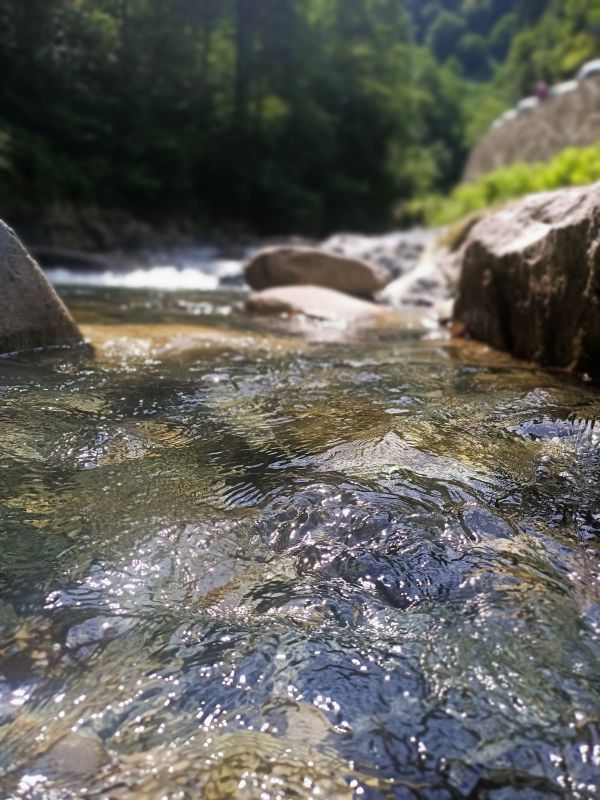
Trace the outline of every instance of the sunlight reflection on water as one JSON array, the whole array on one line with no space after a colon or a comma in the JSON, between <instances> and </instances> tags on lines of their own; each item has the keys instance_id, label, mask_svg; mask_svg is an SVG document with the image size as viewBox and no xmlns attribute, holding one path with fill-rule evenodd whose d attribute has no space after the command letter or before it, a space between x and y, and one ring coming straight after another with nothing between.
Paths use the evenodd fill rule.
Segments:
<instances>
[{"instance_id":1,"label":"sunlight reflection on water","mask_svg":"<svg viewBox=\"0 0 600 800\"><path fill-rule=\"evenodd\" d=\"M242 317L231 294L141 292L84 287L67 291L67 300L97 347L0 360L0 535L4 556L0 587L0 763L2 796L20 798L358 798L587 798L595 796L600 759L598 662L600 622L597 428L585 421L600 418L598 392L468 344L421 340L418 331L391 327L333 339Z\"/></svg>"}]
</instances>

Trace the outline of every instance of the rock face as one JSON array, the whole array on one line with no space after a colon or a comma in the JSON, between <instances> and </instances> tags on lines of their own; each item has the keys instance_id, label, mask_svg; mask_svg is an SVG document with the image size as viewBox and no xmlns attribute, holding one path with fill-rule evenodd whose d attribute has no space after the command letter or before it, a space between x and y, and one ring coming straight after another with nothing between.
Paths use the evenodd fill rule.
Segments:
<instances>
[{"instance_id":1,"label":"rock face","mask_svg":"<svg viewBox=\"0 0 600 800\"><path fill-rule=\"evenodd\" d=\"M246 309L253 313L302 315L314 318L328 320L357 321L381 314L383 309L375 304L349 296L337 291L317 286L298 286L276 287L251 294L246 301Z\"/></svg>"},{"instance_id":2,"label":"rock face","mask_svg":"<svg viewBox=\"0 0 600 800\"><path fill-rule=\"evenodd\" d=\"M43 346L75 344L82 341L82 336L65 307L50 285L39 267L26 251L12 230L0 220L0 354Z\"/></svg>"},{"instance_id":3,"label":"rock face","mask_svg":"<svg viewBox=\"0 0 600 800\"><path fill-rule=\"evenodd\" d=\"M392 276L389 270L380 265L311 248L291 247L276 247L261 251L246 265L245 274L248 283L255 291L280 286L309 285L333 289L359 297L371 297L386 286Z\"/></svg>"},{"instance_id":4,"label":"rock face","mask_svg":"<svg viewBox=\"0 0 600 800\"><path fill-rule=\"evenodd\" d=\"M517 201L486 217L471 230L460 252L462 266L454 312L455 326L474 337L513 354L546 365L587 373L596 379L600 378L600 182L591 186L542 193Z\"/></svg>"},{"instance_id":5,"label":"rock face","mask_svg":"<svg viewBox=\"0 0 600 800\"><path fill-rule=\"evenodd\" d=\"M574 90L549 99L532 109L521 113L515 118L487 132L474 148L469 158L464 175L464 181L472 181L491 171L520 161L529 162L547 160L560 150L572 146L584 147L594 144L600 137L600 76L594 76L580 82Z\"/></svg>"}]
</instances>

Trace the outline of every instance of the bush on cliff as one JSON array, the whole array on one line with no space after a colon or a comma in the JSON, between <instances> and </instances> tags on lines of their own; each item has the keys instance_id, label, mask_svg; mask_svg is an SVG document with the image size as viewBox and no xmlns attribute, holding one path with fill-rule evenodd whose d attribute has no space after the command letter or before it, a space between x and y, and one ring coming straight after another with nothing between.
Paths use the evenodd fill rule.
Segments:
<instances>
[{"instance_id":1,"label":"bush on cliff","mask_svg":"<svg viewBox=\"0 0 600 800\"><path fill-rule=\"evenodd\" d=\"M448 197L435 196L417 202L413 208L414 216L421 215L429 224L438 225L452 222L468 215L475 211L507 201L530 193L570 186L577 186L600 181L600 142L588 148L566 148L548 162L531 164L517 163L509 167L497 170L472 183L459 185Z\"/></svg>"}]
</instances>

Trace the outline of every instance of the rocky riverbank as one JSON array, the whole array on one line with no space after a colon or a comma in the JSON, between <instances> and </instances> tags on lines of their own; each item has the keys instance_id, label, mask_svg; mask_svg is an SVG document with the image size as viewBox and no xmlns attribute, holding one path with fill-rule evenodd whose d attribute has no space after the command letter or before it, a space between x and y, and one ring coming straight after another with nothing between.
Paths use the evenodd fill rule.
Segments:
<instances>
[{"instance_id":1,"label":"rocky riverbank","mask_svg":"<svg viewBox=\"0 0 600 800\"><path fill-rule=\"evenodd\" d=\"M454 314L455 333L469 335L515 355L547 366L574 372L596 379L600 379L600 182L593 185L537 194L509 204L494 213L486 215L471 230L455 258L460 269Z\"/></svg>"},{"instance_id":2,"label":"rocky riverbank","mask_svg":"<svg viewBox=\"0 0 600 800\"><path fill-rule=\"evenodd\" d=\"M213 289L234 285L254 291L245 300L246 311L256 314L296 316L338 321L347 326L371 324L381 320L386 308L421 310L431 323L453 320L453 334L475 338L524 359L598 379L600 372L600 184L529 196L463 224L451 235L438 231L409 231L374 237L340 234L317 245L292 240L264 249L256 242L226 261L226 252L211 248L172 251L175 264L145 268L136 257L112 271L98 255L88 264L87 275L101 284L152 288L144 279L150 273L158 282L153 288ZM2 278L6 285L2 348L6 350L80 341L78 333L41 273L8 229L3 227ZM82 274L67 271L74 262L66 259L60 279L77 283ZM20 272L17 290L10 279L16 263ZM190 260L185 267L176 259L184 252ZM33 292L25 291L31 282L40 288Z\"/></svg>"}]
</instances>

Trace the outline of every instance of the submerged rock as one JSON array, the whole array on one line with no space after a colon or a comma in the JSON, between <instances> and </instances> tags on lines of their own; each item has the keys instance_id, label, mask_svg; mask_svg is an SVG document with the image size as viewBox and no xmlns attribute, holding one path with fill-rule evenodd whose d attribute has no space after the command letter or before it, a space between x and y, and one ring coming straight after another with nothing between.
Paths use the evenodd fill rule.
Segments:
<instances>
[{"instance_id":1,"label":"submerged rock","mask_svg":"<svg viewBox=\"0 0 600 800\"><path fill-rule=\"evenodd\" d=\"M245 268L245 277L252 289L259 290L282 286L309 285L333 289L359 297L370 298L385 287L390 282L392 275L388 269L381 265L312 248L292 247L277 247L264 250L255 255Z\"/></svg>"},{"instance_id":2,"label":"submerged rock","mask_svg":"<svg viewBox=\"0 0 600 800\"><path fill-rule=\"evenodd\" d=\"M486 217L472 228L460 252L462 269L454 313L457 332L463 332L513 354L545 365L585 373L600 379L600 182L593 185L537 194L521 199Z\"/></svg>"},{"instance_id":3,"label":"submerged rock","mask_svg":"<svg viewBox=\"0 0 600 800\"><path fill-rule=\"evenodd\" d=\"M42 346L69 345L81 342L82 336L66 308L46 279L38 265L29 255L12 230L0 220L0 353L29 349Z\"/></svg>"},{"instance_id":4,"label":"submerged rock","mask_svg":"<svg viewBox=\"0 0 600 800\"><path fill-rule=\"evenodd\" d=\"M570 439L582 447L597 448L600 444L600 423L594 420L576 419L562 420L545 417L541 419L528 420L515 427L514 431L524 438L534 440L559 439Z\"/></svg>"},{"instance_id":5,"label":"submerged rock","mask_svg":"<svg viewBox=\"0 0 600 800\"><path fill-rule=\"evenodd\" d=\"M353 321L375 317L384 310L373 303L349 296L341 292L313 285L294 286L276 287L251 294L246 301L247 310L254 313L267 314L281 314L302 315L318 319L331 320Z\"/></svg>"},{"instance_id":6,"label":"submerged rock","mask_svg":"<svg viewBox=\"0 0 600 800\"><path fill-rule=\"evenodd\" d=\"M93 347L96 361L104 366L126 365L133 367L143 364L158 363L188 363L207 355L250 352L259 353L263 356L276 355L298 348L297 342L289 337L238 331L232 329L207 326L171 323L149 324L88 324L82 325L82 332Z\"/></svg>"}]
</instances>

